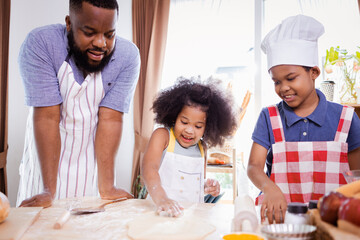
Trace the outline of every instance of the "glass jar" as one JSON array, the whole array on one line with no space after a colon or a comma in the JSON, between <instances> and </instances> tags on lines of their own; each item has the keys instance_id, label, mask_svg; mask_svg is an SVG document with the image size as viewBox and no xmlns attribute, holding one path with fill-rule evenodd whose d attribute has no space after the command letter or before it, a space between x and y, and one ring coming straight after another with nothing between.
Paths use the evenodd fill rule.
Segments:
<instances>
[{"instance_id":1,"label":"glass jar","mask_svg":"<svg viewBox=\"0 0 360 240\"><path fill-rule=\"evenodd\" d=\"M310 200L308 205L308 209L316 209L318 204L318 200Z\"/></svg>"},{"instance_id":2,"label":"glass jar","mask_svg":"<svg viewBox=\"0 0 360 240\"><path fill-rule=\"evenodd\" d=\"M294 202L288 204L287 211L285 217L285 223L292 224L310 224L310 216L311 215L307 214L308 208L306 204L304 203L300 203Z\"/></svg>"}]
</instances>

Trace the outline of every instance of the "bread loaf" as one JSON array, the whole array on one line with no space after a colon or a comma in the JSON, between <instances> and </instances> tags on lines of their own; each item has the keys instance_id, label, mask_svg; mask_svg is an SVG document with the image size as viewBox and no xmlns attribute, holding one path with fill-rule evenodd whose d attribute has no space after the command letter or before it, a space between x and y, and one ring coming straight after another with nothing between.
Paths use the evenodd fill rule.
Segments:
<instances>
[{"instance_id":1,"label":"bread loaf","mask_svg":"<svg viewBox=\"0 0 360 240\"><path fill-rule=\"evenodd\" d=\"M6 196L6 195L1 192L0 193L0 223L4 221L7 217L10 211L10 204L7 197Z\"/></svg>"},{"instance_id":2,"label":"bread loaf","mask_svg":"<svg viewBox=\"0 0 360 240\"><path fill-rule=\"evenodd\" d=\"M353 197L355 194L360 193L360 180L356 181L343 185L336 189L336 192L338 192L346 196L347 197Z\"/></svg>"},{"instance_id":3,"label":"bread loaf","mask_svg":"<svg viewBox=\"0 0 360 240\"><path fill-rule=\"evenodd\" d=\"M210 158L208 159L218 159L220 163L221 162L223 164L228 164L230 161L230 156L227 155L227 154L219 152L214 152L210 154Z\"/></svg>"},{"instance_id":4,"label":"bread loaf","mask_svg":"<svg viewBox=\"0 0 360 240\"><path fill-rule=\"evenodd\" d=\"M352 197L360 199L360 192L356 194Z\"/></svg>"}]
</instances>

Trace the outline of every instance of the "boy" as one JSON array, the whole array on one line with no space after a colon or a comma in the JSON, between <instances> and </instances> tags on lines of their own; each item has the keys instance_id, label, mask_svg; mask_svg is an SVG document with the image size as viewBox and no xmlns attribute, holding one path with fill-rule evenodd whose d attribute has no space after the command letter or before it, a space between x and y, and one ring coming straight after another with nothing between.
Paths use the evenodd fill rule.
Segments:
<instances>
[{"instance_id":1,"label":"boy","mask_svg":"<svg viewBox=\"0 0 360 240\"><path fill-rule=\"evenodd\" d=\"M248 175L251 180L263 193L256 199L256 204L261 204L261 218L264 222L266 214L269 223L282 222L289 202L302 202L306 203L313 199L317 200L326 193L346 183L341 173L349 169L360 169L360 121L352 108L326 101L324 94L315 88L315 79L321 74L318 65L317 40L324 32L323 25L313 18L302 15L297 15L286 19L266 36L262 43L262 48L267 56L269 73L274 83L275 91L282 100L275 106L264 108L261 113L252 136L253 144L250 155L248 169ZM266 160L267 174L263 171Z\"/></svg>"}]
</instances>

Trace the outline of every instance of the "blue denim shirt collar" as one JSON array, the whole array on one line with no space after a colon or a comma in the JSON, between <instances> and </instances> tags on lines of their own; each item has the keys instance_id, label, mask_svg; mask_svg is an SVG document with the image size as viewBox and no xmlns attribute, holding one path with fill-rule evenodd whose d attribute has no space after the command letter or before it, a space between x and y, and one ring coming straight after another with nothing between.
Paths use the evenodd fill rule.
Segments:
<instances>
[{"instance_id":1,"label":"blue denim shirt collar","mask_svg":"<svg viewBox=\"0 0 360 240\"><path fill-rule=\"evenodd\" d=\"M294 124L303 119L308 119L321 127L325 120L325 114L327 110L327 101L325 96L320 90L316 89L316 92L319 97L319 101L318 105L314 111L308 116L304 118L302 117L297 116L294 112L291 107L290 107L283 101L280 103L282 106L284 112L285 118L285 122L288 128Z\"/></svg>"}]
</instances>

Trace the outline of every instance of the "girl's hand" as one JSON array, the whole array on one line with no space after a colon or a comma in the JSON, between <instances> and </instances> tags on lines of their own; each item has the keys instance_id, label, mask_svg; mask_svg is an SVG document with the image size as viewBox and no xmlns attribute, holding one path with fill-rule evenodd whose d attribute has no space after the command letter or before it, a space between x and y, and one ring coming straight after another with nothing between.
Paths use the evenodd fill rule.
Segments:
<instances>
[{"instance_id":1,"label":"girl's hand","mask_svg":"<svg viewBox=\"0 0 360 240\"><path fill-rule=\"evenodd\" d=\"M280 189L275 185L265 191L264 192L264 198L261 207L261 222L265 222L265 215L267 216L269 223L270 224L272 224L275 220L275 223L283 223L285 218L285 214L287 209L287 202L284 195Z\"/></svg>"},{"instance_id":2,"label":"girl's hand","mask_svg":"<svg viewBox=\"0 0 360 240\"><path fill-rule=\"evenodd\" d=\"M156 204L157 206L157 211L156 209L157 214L161 215L162 216L174 217L178 217L183 215L183 210L184 208L177 202L171 199L167 198L163 198L160 202Z\"/></svg>"},{"instance_id":3,"label":"girl's hand","mask_svg":"<svg viewBox=\"0 0 360 240\"><path fill-rule=\"evenodd\" d=\"M208 194L210 194L215 197L219 195L220 191L220 185L218 181L214 179L206 179L204 186L204 191L205 195Z\"/></svg>"}]
</instances>

